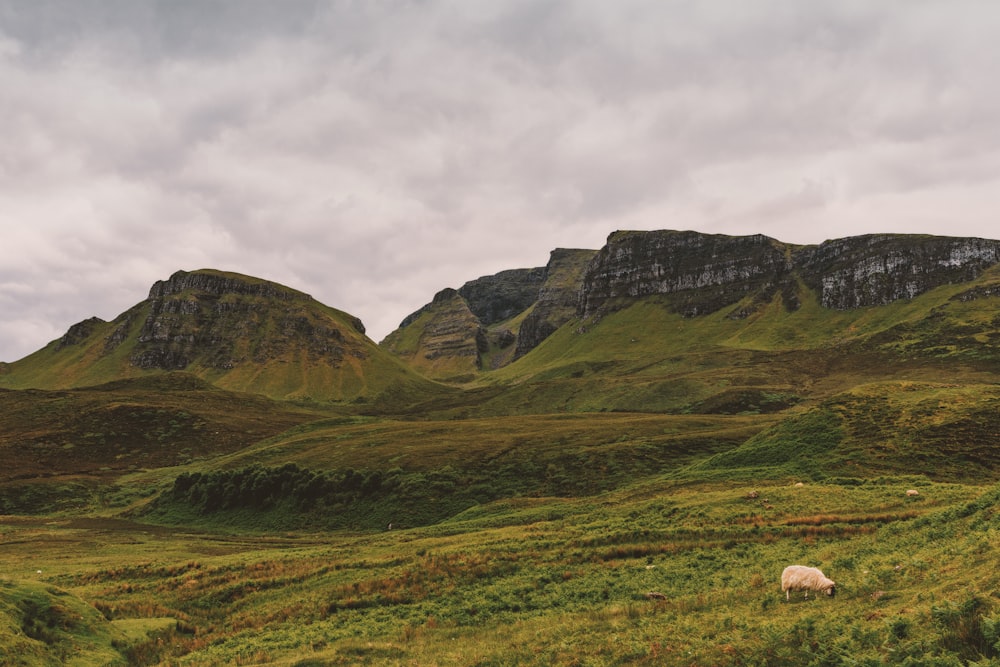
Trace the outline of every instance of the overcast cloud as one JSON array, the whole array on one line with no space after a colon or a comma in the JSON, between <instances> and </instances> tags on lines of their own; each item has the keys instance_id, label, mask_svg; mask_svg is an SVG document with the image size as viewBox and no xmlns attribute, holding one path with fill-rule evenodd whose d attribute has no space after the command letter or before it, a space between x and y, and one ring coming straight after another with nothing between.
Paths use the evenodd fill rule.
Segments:
<instances>
[{"instance_id":1,"label":"overcast cloud","mask_svg":"<svg viewBox=\"0 0 1000 667\"><path fill-rule=\"evenodd\" d=\"M303 0L0 0L0 242L0 360L12 361L38 349L87 316L110 319L146 297L149 285L179 269L218 268L278 281L361 318L376 341L442 289L509 268L542 266L554 247L599 248L615 229L686 229L729 234L760 233L801 244L868 232L932 233L996 238L1000 193L1000 3L986 1L705 0L339 1Z\"/></svg>"}]
</instances>

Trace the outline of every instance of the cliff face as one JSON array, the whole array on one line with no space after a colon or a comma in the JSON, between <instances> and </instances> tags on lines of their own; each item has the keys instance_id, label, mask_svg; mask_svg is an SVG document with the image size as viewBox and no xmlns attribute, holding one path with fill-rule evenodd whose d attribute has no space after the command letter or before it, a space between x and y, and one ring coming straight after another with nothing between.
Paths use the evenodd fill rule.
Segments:
<instances>
[{"instance_id":1,"label":"cliff face","mask_svg":"<svg viewBox=\"0 0 1000 667\"><path fill-rule=\"evenodd\" d=\"M840 310L882 305L916 296L942 285L970 281L1000 260L1000 241L982 239L890 234L858 236L828 241L819 245L796 247L760 235L737 237L672 231L614 232L588 267L582 285L578 315L585 320L622 307L637 297L663 294L673 309L689 317L704 314L744 301L743 306L730 312L730 317L746 317L758 303L768 302L780 291L785 307L794 311L799 305L796 286L799 281L817 293L824 307ZM745 297L753 297L747 306Z\"/></svg>"},{"instance_id":2,"label":"cliff face","mask_svg":"<svg viewBox=\"0 0 1000 667\"><path fill-rule=\"evenodd\" d=\"M794 263L804 282L819 293L822 306L840 310L887 304L903 299L911 298L941 285L974 280L983 270L1000 261L1000 241L972 238L894 235L881 234L845 238L803 248L794 254Z\"/></svg>"},{"instance_id":3,"label":"cliff face","mask_svg":"<svg viewBox=\"0 0 1000 667\"><path fill-rule=\"evenodd\" d=\"M525 310L536 301L539 291L546 279L546 267L508 270L494 275L482 277L466 283L457 290L459 295L464 298L470 310L479 320L486 327L509 319Z\"/></svg>"},{"instance_id":4,"label":"cliff face","mask_svg":"<svg viewBox=\"0 0 1000 667\"><path fill-rule=\"evenodd\" d=\"M248 362L258 364L291 356L303 357L335 366L340 366L348 355L362 359L367 355L362 346L345 335L343 328L307 306L309 296L273 283L209 272L181 272L174 273L168 281L158 281L151 287L147 301L118 320L116 329L107 339L105 350L108 354L127 340L138 316L144 316L129 357L130 364L143 369L182 370L196 362L214 369L227 370ZM358 333L363 333L363 326L358 318L349 318L350 326Z\"/></svg>"},{"instance_id":5,"label":"cliff face","mask_svg":"<svg viewBox=\"0 0 1000 667\"><path fill-rule=\"evenodd\" d=\"M483 357L493 349L501 350L499 357L509 359L511 355L502 351L513 350L516 334L500 324L518 315L534 303L547 274L546 268L538 268L509 270L467 282L457 290L448 287L438 293L431 302L404 319L397 330L388 335L380 345L430 377L437 379L452 379L466 377L479 371L487 364ZM492 357L488 363L494 366L497 359Z\"/></svg>"},{"instance_id":6,"label":"cliff face","mask_svg":"<svg viewBox=\"0 0 1000 667\"><path fill-rule=\"evenodd\" d=\"M486 333L479 319L471 310L467 302L456 289L446 288L435 295L433 301L406 318L400 328L385 338L379 345L396 355L428 377L439 379L451 379L468 376L477 372L481 366L481 354L487 349Z\"/></svg>"},{"instance_id":7,"label":"cliff face","mask_svg":"<svg viewBox=\"0 0 1000 667\"><path fill-rule=\"evenodd\" d=\"M597 251L589 250L555 249L545 267L509 270L467 282L457 290L448 288L438 293L431 302L404 319L397 330L389 334L379 345L431 377L437 379L453 379L467 376L485 368L497 368L509 363L532 349L563 324L575 316L584 267Z\"/></svg>"},{"instance_id":8,"label":"cliff face","mask_svg":"<svg viewBox=\"0 0 1000 667\"><path fill-rule=\"evenodd\" d=\"M516 337L515 359L529 352L564 324L574 318L581 296L581 288L584 271L597 252L592 250L568 249L556 249L551 253L549 262L546 267L546 280L538 292L532 307L523 320Z\"/></svg>"},{"instance_id":9,"label":"cliff face","mask_svg":"<svg viewBox=\"0 0 1000 667\"><path fill-rule=\"evenodd\" d=\"M788 291L793 282L792 269L787 246L763 235L736 237L689 232L658 231L654 232L615 232L590 263L583 277L578 313L583 318L593 317L635 298L653 295L672 295L674 308L688 316L705 314L733 304L753 294L767 301L779 290Z\"/></svg>"}]
</instances>

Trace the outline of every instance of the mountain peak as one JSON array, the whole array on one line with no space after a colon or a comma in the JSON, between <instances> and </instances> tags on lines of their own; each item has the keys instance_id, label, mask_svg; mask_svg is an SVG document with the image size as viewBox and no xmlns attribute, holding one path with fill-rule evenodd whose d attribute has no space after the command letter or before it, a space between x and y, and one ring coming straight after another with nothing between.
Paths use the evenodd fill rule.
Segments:
<instances>
[{"instance_id":1,"label":"mountain peak","mask_svg":"<svg viewBox=\"0 0 1000 667\"><path fill-rule=\"evenodd\" d=\"M287 299L306 295L275 283L240 274L209 269L201 269L189 272L181 270L174 273L167 279L154 282L149 291L149 299L158 299L177 294L190 290L196 290L220 296L227 294L251 295Z\"/></svg>"}]
</instances>

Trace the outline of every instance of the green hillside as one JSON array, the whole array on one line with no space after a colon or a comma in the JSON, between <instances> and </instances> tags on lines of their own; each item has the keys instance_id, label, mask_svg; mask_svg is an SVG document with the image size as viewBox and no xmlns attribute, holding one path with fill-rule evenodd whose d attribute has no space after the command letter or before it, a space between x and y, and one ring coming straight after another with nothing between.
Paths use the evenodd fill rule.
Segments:
<instances>
[{"instance_id":1,"label":"green hillside","mask_svg":"<svg viewBox=\"0 0 1000 667\"><path fill-rule=\"evenodd\" d=\"M227 390L262 394L273 398L324 401L369 400L391 387L395 392L432 392L435 386L369 340L356 318L322 304L303 293L256 278L212 270L176 273L170 280L156 283L151 291L164 293L153 295L108 323L94 318L73 326L66 335L23 359L7 365L0 379L0 387L15 388L58 389L90 386L121 379L142 377L180 369Z\"/></svg>"},{"instance_id":2,"label":"green hillside","mask_svg":"<svg viewBox=\"0 0 1000 667\"><path fill-rule=\"evenodd\" d=\"M501 385L505 390L497 397L476 407L477 414L503 414L529 412L620 410L666 412L775 412L809 400L818 400L860 384L887 379L931 381L954 377L957 381L991 382L1000 369L1000 323L996 315L1000 297L977 295L997 292L1000 276L995 268L972 283L943 286L913 299L882 306L842 311L823 308L809 289L800 287L801 308L789 312L778 297L746 319L732 319L723 311L692 318L673 312L664 298L656 296L638 300L590 325L576 320L565 325L519 361L482 377L482 383Z\"/></svg>"},{"instance_id":3,"label":"green hillside","mask_svg":"<svg viewBox=\"0 0 1000 667\"><path fill-rule=\"evenodd\" d=\"M134 495L149 495L150 489L122 489L117 482L122 475L141 469L167 468L193 462L199 462L248 447L259 440L320 416L317 412L252 394L229 392L213 386L189 374L174 372L71 390L0 390L0 455L5 463L0 473L0 514L93 508L92 504L124 504Z\"/></svg>"}]
</instances>

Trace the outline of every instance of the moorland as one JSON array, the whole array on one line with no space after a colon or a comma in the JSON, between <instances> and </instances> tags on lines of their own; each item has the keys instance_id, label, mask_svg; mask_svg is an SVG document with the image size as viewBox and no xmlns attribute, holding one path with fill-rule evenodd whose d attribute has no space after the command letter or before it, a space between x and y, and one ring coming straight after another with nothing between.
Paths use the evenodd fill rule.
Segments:
<instances>
[{"instance_id":1,"label":"moorland","mask_svg":"<svg viewBox=\"0 0 1000 667\"><path fill-rule=\"evenodd\" d=\"M518 328L524 311L484 325L480 361L470 371L463 345L431 373L367 339L355 319L287 288L240 275L207 270L156 285L148 298L113 322L87 321L27 358L0 367L0 665L1000 665L1000 515L1000 266L995 263L887 303L832 308L809 279L740 292L726 306L692 314L670 292L634 295L598 312L573 314L530 350L493 367L500 332ZM836 596L783 594L779 580L784 565L816 565L838 583ZM430 307L393 337L413 355L435 315ZM919 258L922 239L895 240Z\"/></svg>"}]
</instances>

